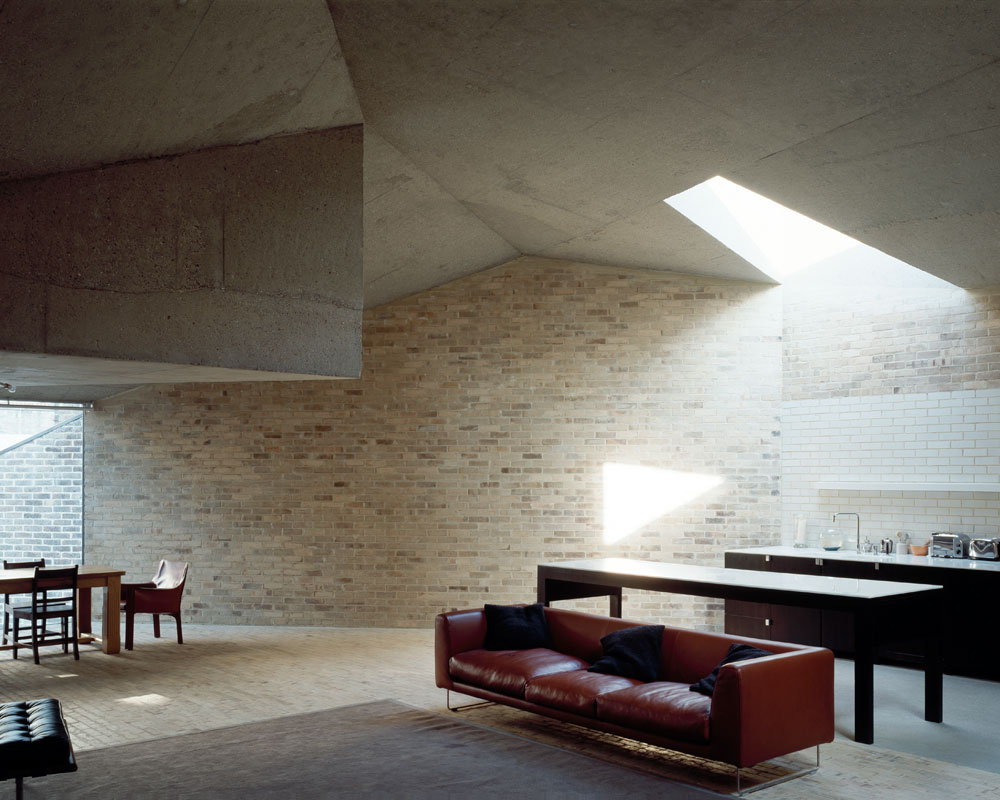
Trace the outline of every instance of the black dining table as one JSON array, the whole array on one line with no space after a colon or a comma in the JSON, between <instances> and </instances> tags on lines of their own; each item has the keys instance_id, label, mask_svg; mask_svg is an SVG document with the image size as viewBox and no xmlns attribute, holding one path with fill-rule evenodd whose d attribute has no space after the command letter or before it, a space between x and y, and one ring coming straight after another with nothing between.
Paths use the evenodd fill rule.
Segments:
<instances>
[{"instance_id":1,"label":"black dining table","mask_svg":"<svg viewBox=\"0 0 1000 800\"><path fill-rule=\"evenodd\" d=\"M854 618L854 645L855 741L868 744L874 743L874 666L876 649L880 644L918 636L926 641L924 714L927 721L941 722L943 717L942 687L943 683L940 632L944 621L939 618L944 589L937 585L768 572L618 558L600 558L540 564L537 569L537 600L543 604L572 599L609 596L611 616L621 617L623 588L850 612Z\"/></svg>"}]
</instances>

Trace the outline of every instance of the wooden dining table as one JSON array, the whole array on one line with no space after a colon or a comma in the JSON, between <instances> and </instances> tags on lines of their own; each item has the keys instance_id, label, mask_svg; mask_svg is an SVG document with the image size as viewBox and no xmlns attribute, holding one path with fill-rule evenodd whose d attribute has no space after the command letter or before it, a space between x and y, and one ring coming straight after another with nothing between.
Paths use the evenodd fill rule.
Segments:
<instances>
[{"instance_id":1,"label":"wooden dining table","mask_svg":"<svg viewBox=\"0 0 1000 800\"><path fill-rule=\"evenodd\" d=\"M105 566L80 565L78 575L78 633L81 643L99 641L103 652L107 654L119 654L121 649L120 624L121 580L125 571ZM0 570L0 594L31 594L34 568ZM101 636L95 636L92 631L92 606L91 589L104 587L104 594ZM13 648L12 644L0 646L4 650Z\"/></svg>"}]
</instances>

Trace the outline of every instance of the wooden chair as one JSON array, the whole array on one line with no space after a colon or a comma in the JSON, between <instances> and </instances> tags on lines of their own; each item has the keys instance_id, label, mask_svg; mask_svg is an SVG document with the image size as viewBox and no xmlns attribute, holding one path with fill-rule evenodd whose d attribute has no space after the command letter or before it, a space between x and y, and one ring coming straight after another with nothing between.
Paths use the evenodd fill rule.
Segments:
<instances>
[{"instance_id":1,"label":"wooden chair","mask_svg":"<svg viewBox=\"0 0 1000 800\"><path fill-rule=\"evenodd\" d=\"M176 621L177 639L178 644L183 644L180 605L189 566L187 562L173 562L161 560L152 582L133 584L122 584L123 601L122 606L126 616L126 631L125 650L133 650L134 620L136 613L151 613L153 618L154 637L160 638L159 614L171 615Z\"/></svg>"},{"instance_id":2,"label":"wooden chair","mask_svg":"<svg viewBox=\"0 0 1000 800\"><path fill-rule=\"evenodd\" d=\"M16 605L23 607L26 605L25 595L14 595L18 600L12 600L12 594L5 594L3 601L3 625L2 644L7 645L10 639L11 625L11 621L14 609ZM45 558L31 561L15 562L4 559L3 564L3 569L16 569L40 567L45 567Z\"/></svg>"},{"instance_id":3,"label":"wooden chair","mask_svg":"<svg viewBox=\"0 0 1000 800\"><path fill-rule=\"evenodd\" d=\"M74 659L79 660L77 621L78 565L70 567L47 569L36 567L32 578L31 606L15 607L13 611L14 624L13 633L13 657L17 659L19 648L29 646L21 640L19 626L21 619L31 623L31 645L35 663L39 664L39 647L62 644L64 653L68 653L68 646L72 643ZM49 631L48 624L50 620L60 620L60 632ZM71 590L70 596L49 597L49 591Z\"/></svg>"}]
</instances>

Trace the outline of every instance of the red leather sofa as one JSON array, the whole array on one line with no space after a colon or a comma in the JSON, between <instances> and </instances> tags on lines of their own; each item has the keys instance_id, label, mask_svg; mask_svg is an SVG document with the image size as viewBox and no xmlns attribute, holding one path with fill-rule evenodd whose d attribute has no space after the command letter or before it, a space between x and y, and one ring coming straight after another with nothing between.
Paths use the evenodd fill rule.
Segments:
<instances>
[{"instance_id":1,"label":"red leather sofa","mask_svg":"<svg viewBox=\"0 0 1000 800\"><path fill-rule=\"evenodd\" d=\"M457 611L438 615L435 622L436 685L440 688L736 766L740 768L834 740L833 653L825 649L667 627L664 631L659 679L648 684L629 678L586 671L588 666L602 655L601 638L613 631L642 623L560 609L545 608L545 618L554 649L483 650L487 622L483 609ZM719 672L713 697L693 692L689 686L711 672L736 641L773 651L773 655L724 665Z\"/></svg>"}]
</instances>

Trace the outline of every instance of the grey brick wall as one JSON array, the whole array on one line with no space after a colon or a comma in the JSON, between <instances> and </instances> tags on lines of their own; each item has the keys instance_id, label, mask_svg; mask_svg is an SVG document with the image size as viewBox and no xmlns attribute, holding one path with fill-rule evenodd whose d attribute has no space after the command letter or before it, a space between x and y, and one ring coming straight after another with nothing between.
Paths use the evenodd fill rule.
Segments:
<instances>
[{"instance_id":1,"label":"grey brick wall","mask_svg":"<svg viewBox=\"0 0 1000 800\"><path fill-rule=\"evenodd\" d=\"M86 523L88 560L124 567L130 578L148 576L161 556L192 561L188 613L197 621L318 625L427 626L441 609L533 600L539 561L616 555L721 565L724 548L778 540L781 289L677 274L657 274L527 258L367 312L364 323L364 370L359 380L146 387L104 402L87 415ZM724 479L720 486L657 516L618 543L604 541L605 463L647 466L656 486L633 501L661 503L677 485L674 473L700 473ZM631 616L701 627L720 625L719 601L632 593L626 601ZM580 607L607 608L595 601Z\"/></svg>"},{"instance_id":2,"label":"grey brick wall","mask_svg":"<svg viewBox=\"0 0 1000 800\"><path fill-rule=\"evenodd\" d=\"M49 564L60 565L78 563L82 558L83 417L78 416L20 444L0 452L0 552L5 560L26 560L43 556Z\"/></svg>"}]
</instances>

